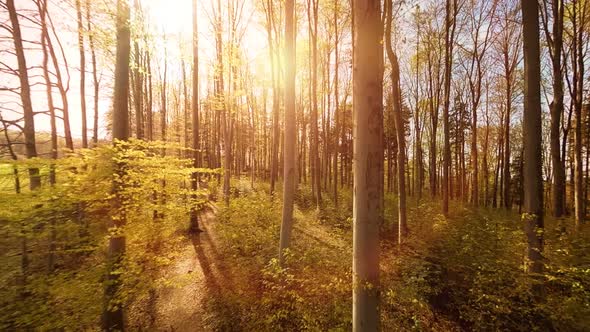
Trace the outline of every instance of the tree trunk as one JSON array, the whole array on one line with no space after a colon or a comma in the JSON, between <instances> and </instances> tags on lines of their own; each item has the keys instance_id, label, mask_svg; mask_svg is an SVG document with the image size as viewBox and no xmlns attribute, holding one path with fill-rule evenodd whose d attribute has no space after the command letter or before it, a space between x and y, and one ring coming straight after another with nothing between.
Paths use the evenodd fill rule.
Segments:
<instances>
[{"instance_id":1,"label":"tree trunk","mask_svg":"<svg viewBox=\"0 0 590 332\"><path fill-rule=\"evenodd\" d=\"M192 86L192 129L193 167L197 168L201 167L200 139L199 132L200 128L199 109L199 71L198 26L198 0L193 0L192 5L193 33L192 37L193 49ZM199 180L197 172L193 172L191 176L191 188L193 192L192 198L193 200L191 207L190 218L190 230L193 232L197 232L200 230L198 220L198 211L196 206L194 205L197 198L196 192L198 188L198 182Z\"/></svg>"},{"instance_id":2,"label":"tree trunk","mask_svg":"<svg viewBox=\"0 0 590 332\"><path fill-rule=\"evenodd\" d=\"M66 70L66 74L68 75L68 86L64 85L63 79L61 75L61 70L62 66L60 66L51 38L47 38L47 45L52 61L55 72L56 84L59 91L62 102L62 107L64 130L65 141L67 149L73 150L74 148L73 141L71 133L69 115L69 105L67 97L67 93L69 89L69 71L66 57L62 46L58 38L57 40L59 47L60 47L64 62L63 66ZM52 23L51 16L47 15L48 20L51 24L52 32L57 39L57 34L55 30L55 27Z\"/></svg>"},{"instance_id":3,"label":"tree trunk","mask_svg":"<svg viewBox=\"0 0 590 332\"><path fill-rule=\"evenodd\" d=\"M311 142L310 153L312 180L315 191L316 207L319 209L321 202L321 173L319 153L318 111L317 90L317 73L318 51L317 41L318 37L318 6L319 8L318 0L311 0L311 5L308 1L308 7L311 6L308 10L308 20L310 23L312 46L311 92L312 105L310 127L311 125ZM313 24L311 23L313 19Z\"/></svg>"},{"instance_id":4,"label":"tree trunk","mask_svg":"<svg viewBox=\"0 0 590 332\"><path fill-rule=\"evenodd\" d=\"M279 132L278 128L279 114L279 103L278 70L274 53L275 53L275 42L273 35L274 9L273 11L274 5L271 0L266 0L265 4L266 14L266 21L267 39L269 46L269 56L271 63L271 74L273 94L272 107L272 141L273 143L270 149L271 156L270 159L270 194L273 195L275 190L275 186L278 170L278 146ZM278 45L278 41L276 41L276 45Z\"/></svg>"},{"instance_id":5,"label":"tree trunk","mask_svg":"<svg viewBox=\"0 0 590 332\"><path fill-rule=\"evenodd\" d=\"M383 145L382 141L383 129L382 106L383 88L383 75L382 24L379 0L353 0L354 15L353 32L353 79L354 163L353 252L353 331L379 331L379 226L382 222L383 204L381 200L383 183Z\"/></svg>"},{"instance_id":6,"label":"tree trunk","mask_svg":"<svg viewBox=\"0 0 590 332\"><path fill-rule=\"evenodd\" d=\"M80 59L80 98L81 106L82 128L82 148L88 148L87 124L86 109L86 100L85 83L86 69L84 43L84 32L82 16L82 12L80 0L76 0L75 5L77 14L78 34L78 43Z\"/></svg>"},{"instance_id":7,"label":"tree trunk","mask_svg":"<svg viewBox=\"0 0 590 332\"><path fill-rule=\"evenodd\" d=\"M393 111L393 117L396 131L398 150L397 154L398 202L398 223L399 227L398 232L398 244L401 245L402 241L407 235L408 230L407 225L406 200L405 181L405 126L402 117L402 101L400 85L400 75L399 64L397 55L393 50L391 43L392 26L393 22L392 11L392 0L386 0L385 9L386 7L386 19L385 42L387 54L391 65L392 97Z\"/></svg>"},{"instance_id":8,"label":"tree trunk","mask_svg":"<svg viewBox=\"0 0 590 332\"><path fill-rule=\"evenodd\" d=\"M93 129L93 137L92 139L95 147L98 143L98 133L99 111L99 82L97 72L97 62L95 49L95 45L93 33L91 28L90 9L90 1L88 0L86 2L86 13L87 27L91 57L92 72L94 92L94 106Z\"/></svg>"},{"instance_id":9,"label":"tree trunk","mask_svg":"<svg viewBox=\"0 0 590 332\"><path fill-rule=\"evenodd\" d=\"M553 186L552 195L553 215L557 218L563 217L565 210L565 168L564 162L561 157L560 144L560 130L564 107L563 76L561 56L563 49L563 30L564 8L563 1L557 0L553 0L551 6L553 17L552 34L545 25L545 31L547 39L552 41L549 45L550 56L552 64L553 78L553 100L550 106L550 145L551 163L553 171Z\"/></svg>"},{"instance_id":10,"label":"tree trunk","mask_svg":"<svg viewBox=\"0 0 590 332\"><path fill-rule=\"evenodd\" d=\"M508 49L507 48L504 55L506 88L505 87L506 107L504 118L504 128L503 141L504 145L503 150L503 156L502 185L503 189L502 194L503 199L502 203L503 207L510 210L512 206L512 201L510 189L511 188L510 159L511 152L510 145L510 134L512 103L512 77L513 73L509 61Z\"/></svg>"},{"instance_id":11,"label":"tree trunk","mask_svg":"<svg viewBox=\"0 0 590 332\"><path fill-rule=\"evenodd\" d=\"M161 136L161 140L166 143L167 139L167 123L168 119L167 108L167 69L168 59L167 52L165 52L164 59L164 69L161 89L160 93L161 101L160 124ZM166 153L166 149L164 146L163 151L163 155L167 154Z\"/></svg>"},{"instance_id":12,"label":"tree trunk","mask_svg":"<svg viewBox=\"0 0 590 332\"><path fill-rule=\"evenodd\" d=\"M148 80L147 85L147 99L148 97L147 106L147 110L146 114L147 118L147 131L146 135L148 140L152 141L154 138L153 132L154 134L153 110L153 92L152 71L150 51L146 51L146 63Z\"/></svg>"},{"instance_id":13,"label":"tree trunk","mask_svg":"<svg viewBox=\"0 0 590 332\"><path fill-rule=\"evenodd\" d=\"M47 13L47 0L37 3L38 9L40 14L41 32L41 41L43 57L43 74L46 86L47 104L50 116L51 138L51 158L55 160L58 158L58 141L56 123L55 106L54 104L52 88L53 84L50 77L49 67L48 65L49 57L47 49L47 39L49 38L46 19ZM55 165L52 163L50 166L49 181L52 185L56 183Z\"/></svg>"},{"instance_id":14,"label":"tree trunk","mask_svg":"<svg viewBox=\"0 0 590 332\"><path fill-rule=\"evenodd\" d=\"M540 69L539 20L538 2L521 0L522 12L524 59L524 110L523 114L524 180L524 194L523 219L528 242L528 269L530 273L537 274L542 273L543 269L542 255L543 247L543 189L542 166L542 120L540 90L540 82L541 78Z\"/></svg>"},{"instance_id":15,"label":"tree trunk","mask_svg":"<svg viewBox=\"0 0 590 332\"><path fill-rule=\"evenodd\" d=\"M453 50L454 36L456 21L457 0L454 0L452 5L450 0L446 0L446 18L445 51L445 70L444 93L444 108L443 113L444 140L443 163L443 182L442 186L443 194L443 214L448 217L449 207L449 181L451 161L449 121L450 95L450 88L452 77L452 66Z\"/></svg>"},{"instance_id":16,"label":"tree trunk","mask_svg":"<svg viewBox=\"0 0 590 332\"><path fill-rule=\"evenodd\" d=\"M584 221L584 217L583 170L582 147L583 146L582 129L583 124L582 111L583 105L584 83L584 32L586 8L586 2L575 0L572 5L576 16L573 17L574 35L573 51L575 66L574 74L576 77L574 80L575 102L574 154L574 216L576 228L579 228Z\"/></svg>"},{"instance_id":17,"label":"tree trunk","mask_svg":"<svg viewBox=\"0 0 590 332\"><path fill-rule=\"evenodd\" d=\"M134 41L134 52L135 50L134 58L135 62L133 71L135 80L134 89L135 114L136 122L136 139L144 139L143 108L143 98L142 94L143 90L143 69L139 44L139 36L135 36ZM139 0L134 0L134 9L138 18L137 24L142 23L141 10Z\"/></svg>"},{"instance_id":18,"label":"tree trunk","mask_svg":"<svg viewBox=\"0 0 590 332\"><path fill-rule=\"evenodd\" d=\"M121 284L120 275L114 271L120 270L125 250L126 243L123 228L126 222L123 201L121 195L122 185L121 181L113 180L113 188L115 199L115 214L117 218L113 218L109 240L108 261L108 278L105 290L105 302L103 322L103 329L110 331L125 330L123 308L122 304L116 303L120 300ZM113 117L113 138L117 147L117 140L127 140L129 136L129 111L128 106L129 84L130 31L129 22L129 8L126 0L117 0L117 39L114 96ZM116 163L116 171L120 178L124 173L124 167L123 163Z\"/></svg>"},{"instance_id":19,"label":"tree trunk","mask_svg":"<svg viewBox=\"0 0 590 332\"><path fill-rule=\"evenodd\" d=\"M35 137L35 130L34 115L31 97L31 90L29 82L28 71L19 21L17 12L14 4L14 0L7 0L6 4L8 10L12 28L13 39L15 47L15 51L18 63L18 73L20 84L20 96L23 110L24 124L23 135L24 133L26 155L28 159L37 157ZM30 180L30 189L35 191L41 184L41 180L39 174L39 169L35 167L29 167L28 169Z\"/></svg>"},{"instance_id":20,"label":"tree trunk","mask_svg":"<svg viewBox=\"0 0 590 332\"><path fill-rule=\"evenodd\" d=\"M338 207L338 165L339 143L339 93L338 89L339 71L339 52L338 17L338 1L334 1L334 16L335 38L334 46L335 50L334 96L335 107L334 116L334 143L333 150L334 148L333 165L333 193L335 206Z\"/></svg>"},{"instance_id":21,"label":"tree trunk","mask_svg":"<svg viewBox=\"0 0 590 332\"><path fill-rule=\"evenodd\" d=\"M285 117L284 154L283 203L282 220L280 238L279 261L281 265L284 263L284 250L289 248L292 228L293 224L293 207L295 190L296 136L295 92L295 38L294 0L287 0L285 4L285 64L286 68L285 87Z\"/></svg>"}]
</instances>

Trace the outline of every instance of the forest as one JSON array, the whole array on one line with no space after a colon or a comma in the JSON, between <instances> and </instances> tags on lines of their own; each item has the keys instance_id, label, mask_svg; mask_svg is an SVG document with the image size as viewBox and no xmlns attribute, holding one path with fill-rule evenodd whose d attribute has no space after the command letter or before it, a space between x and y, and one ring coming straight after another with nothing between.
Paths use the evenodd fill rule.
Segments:
<instances>
[{"instance_id":1,"label":"forest","mask_svg":"<svg viewBox=\"0 0 590 332\"><path fill-rule=\"evenodd\" d=\"M0 0L0 331L590 331L590 69L590 0Z\"/></svg>"}]
</instances>

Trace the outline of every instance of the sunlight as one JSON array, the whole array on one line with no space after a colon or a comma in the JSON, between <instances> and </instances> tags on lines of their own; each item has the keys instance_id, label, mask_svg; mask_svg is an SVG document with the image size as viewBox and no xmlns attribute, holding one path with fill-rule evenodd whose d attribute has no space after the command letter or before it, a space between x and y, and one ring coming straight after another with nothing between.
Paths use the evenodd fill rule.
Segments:
<instances>
[{"instance_id":1,"label":"sunlight","mask_svg":"<svg viewBox=\"0 0 590 332\"><path fill-rule=\"evenodd\" d=\"M192 54L192 35L193 31L192 0L149 0L144 3L149 14L150 20L153 24L153 33L166 35L166 40L159 40L163 43L161 48L156 49L158 56L163 58L166 52L168 60L184 58L190 61ZM253 6L253 0L245 0L241 20L240 28L243 34L240 44L240 49L247 63L252 63L251 74L261 79L268 79L271 69L268 54L266 33L261 25L252 20ZM199 54L201 63L214 63L216 51L213 29L213 7L216 1L211 0L207 1L198 1ZM201 77L201 91L207 87L205 80L210 74L211 69L207 66L200 65ZM224 22L223 27L224 39L228 31L227 22ZM176 79L180 79L179 72Z\"/></svg>"},{"instance_id":2,"label":"sunlight","mask_svg":"<svg viewBox=\"0 0 590 332\"><path fill-rule=\"evenodd\" d=\"M0 0L0 331L354 331L590 331L590 97L588 76L590 39L590 0Z\"/></svg>"},{"instance_id":3,"label":"sunlight","mask_svg":"<svg viewBox=\"0 0 590 332\"><path fill-rule=\"evenodd\" d=\"M192 35L192 24L193 20L192 13L192 0L151 0L142 2L151 16L153 22L156 26L155 30L163 30L167 33L173 35L177 35L181 33L187 36ZM198 21L201 28L207 24L208 24L208 19L202 10L198 10ZM202 6L203 1L197 1Z\"/></svg>"}]
</instances>

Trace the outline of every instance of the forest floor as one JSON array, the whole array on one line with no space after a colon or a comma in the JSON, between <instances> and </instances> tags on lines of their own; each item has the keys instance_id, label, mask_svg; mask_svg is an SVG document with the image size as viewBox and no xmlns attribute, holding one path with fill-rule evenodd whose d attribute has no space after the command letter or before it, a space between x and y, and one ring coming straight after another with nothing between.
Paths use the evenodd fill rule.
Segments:
<instances>
[{"instance_id":1,"label":"forest floor","mask_svg":"<svg viewBox=\"0 0 590 332\"><path fill-rule=\"evenodd\" d=\"M350 192L342 192L340 207L334 207L327 199L323 210L317 210L307 188L303 189L295 202L292 246L286 257L285 267L279 266L276 259L282 209L281 199L269 199L267 188L255 190L240 181L229 206L212 204L201 214L200 227L205 231L189 238L183 231L177 234L181 242L166 268L160 271L165 284L156 288L147 319L135 319L132 328L165 331L232 331L351 330L352 229ZM558 255L547 256L554 265L548 267L549 276L559 281L564 291L553 289L546 303L531 308L530 279L521 269L522 259L518 253L524 252L525 238L516 213L465 208L458 201L452 204L452 213L448 219L439 214L439 201L426 201L408 206L408 219L411 232L403 246L397 245L395 197L388 195L385 202L385 221L382 227L380 268L381 290L381 322L384 330L394 331L417 330L444 331L479 330L531 330L551 324L564 327L556 330L586 331L587 325L587 288L572 292L576 283L587 283L587 276L576 271L583 264L572 261L573 267L566 265ZM587 262L588 247L556 237L557 222L548 218L547 253L571 250L576 261ZM538 317L546 317L547 321L538 322ZM570 301L573 305L562 305L562 301Z\"/></svg>"},{"instance_id":2,"label":"forest floor","mask_svg":"<svg viewBox=\"0 0 590 332\"><path fill-rule=\"evenodd\" d=\"M185 282L164 287L157 291L153 311L153 329L160 331L212 331L213 314L205 309L207 298L214 296L219 290L220 284L224 282L225 278L217 256L217 240L214 227L216 207L212 205L201 214L200 220L200 226L203 232L192 235L182 242L182 247L178 256L165 272L166 280L185 280Z\"/></svg>"}]
</instances>

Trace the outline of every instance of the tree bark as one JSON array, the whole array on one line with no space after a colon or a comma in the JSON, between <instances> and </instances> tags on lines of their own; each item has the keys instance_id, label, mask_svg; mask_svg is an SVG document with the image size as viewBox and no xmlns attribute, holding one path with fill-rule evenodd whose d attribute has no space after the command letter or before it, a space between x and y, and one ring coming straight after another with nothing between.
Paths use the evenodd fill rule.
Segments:
<instances>
[{"instance_id":1,"label":"tree bark","mask_svg":"<svg viewBox=\"0 0 590 332\"><path fill-rule=\"evenodd\" d=\"M353 0L354 29L353 70L354 171L353 242L353 331L379 331L379 229L383 216L383 204L381 200L383 185L383 116L383 71L382 28L380 0Z\"/></svg>"},{"instance_id":2,"label":"tree bark","mask_svg":"<svg viewBox=\"0 0 590 332\"><path fill-rule=\"evenodd\" d=\"M574 78L575 116L574 141L574 216L576 228L579 228L584 221L584 217L583 170L582 148L583 144L582 130L583 122L582 114L584 87L584 33L586 9L586 2L575 0L572 4L575 15L573 19L574 30L573 57L572 61L575 62Z\"/></svg>"},{"instance_id":3,"label":"tree bark","mask_svg":"<svg viewBox=\"0 0 590 332\"><path fill-rule=\"evenodd\" d=\"M308 1L308 20L310 23L312 47L311 92L312 105L310 125L311 137L310 157L313 186L312 186L315 190L316 207L319 209L321 202L321 173L319 153L318 111L317 90L317 76L318 48L317 43L318 35L318 0L311 0L311 2Z\"/></svg>"},{"instance_id":4,"label":"tree bark","mask_svg":"<svg viewBox=\"0 0 590 332\"><path fill-rule=\"evenodd\" d=\"M453 51L454 35L456 23L457 0L453 0L452 5L450 0L446 0L446 11L445 56L445 70L444 93L443 125L444 135L443 168L443 182L442 186L443 196L443 214L448 217L449 207L449 197L450 191L449 184L449 180L451 161L449 119L450 97L450 88L452 77L452 65Z\"/></svg>"},{"instance_id":5,"label":"tree bark","mask_svg":"<svg viewBox=\"0 0 590 332\"><path fill-rule=\"evenodd\" d=\"M530 273L538 274L543 272L542 252L543 248L543 189L542 166L542 120L540 90L540 82L541 78L540 69L539 20L538 2L522 0L521 5L522 9L524 60L524 112L523 116L524 178L524 196L523 217L528 243L528 269Z\"/></svg>"},{"instance_id":6,"label":"tree bark","mask_svg":"<svg viewBox=\"0 0 590 332\"><path fill-rule=\"evenodd\" d=\"M291 232L293 225L293 207L295 190L296 138L295 90L295 35L294 0L286 0L285 5L285 68L286 72L285 79L285 116L284 155L283 202L282 220L280 238L279 261L281 265L284 264L284 250L290 247Z\"/></svg>"},{"instance_id":7,"label":"tree bark","mask_svg":"<svg viewBox=\"0 0 590 332\"><path fill-rule=\"evenodd\" d=\"M339 43L338 20L338 1L334 1L334 18L335 38L334 47L335 51L334 96L335 107L334 116L335 129L334 132L334 141L333 171L333 193L335 206L338 207L338 156L340 148L339 147L339 93L338 89L339 73Z\"/></svg>"},{"instance_id":8,"label":"tree bark","mask_svg":"<svg viewBox=\"0 0 590 332\"><path fill-rule=\"evenodd\" d=\"M564 4L562 0L552 0L551 7L553 18L552 30L550 34L548 26L544 20L545 35L548 41L551 61L552 65L553 80L552 84L553 88L553 100L550 105L550 144L551 164L553 172L552 195L553 215L557 218L563 217L565 210L565 166L561 157L560 144L560 130L564 107L563 75L562 66L563 30L564 8Z\"/></svg>"},{"instance_id":9,"label":"tree bark","mask_svg":"<svg viewBox=\"0 0 590 332\"><path fill-rule=\"evenodd\" d=\"M270 157L270 194L273 195L275 190L275 186L278 170L278 140L279 133L278 128L279 114L278 71L275 56L275 41L273 37L274 5L271 0L267 0L263 4L265 7L266 13L266 21L267 39L269 46L269 56L271 64L271 76L273 93L272 108L272 141L273 143L270 149L271 156Z\"/></svg>"},{"instance_id":10,"label":"tree bark","mask_svg":"<svg viewBox=\"0 0 590 332\"><path fill-rule=\"evenodd\" d=\"M133 95L135 107L136 129L136 139L144 139L143 108L143 98L142 94L143 90L143 68L141 58L142 58L139 45L139 35L134 37L134 67L133 72L134 82ZM136 16L136 24L142 23L143 18L141 15L141 9L139 0L134 0L134 8Z\"/></svg>"},{"instance_id":11,"label":"tree bark","mask_svg":"<svg viewBox=\"0 0 590 332\"><path fill-rule=\"evenodd\" d=\"M125 330L123 305L117 302L120 298L121 284L120 275L114 272L119 269L125 253L126 241L123 231L126 221L121 193L122 185L121 181L114 179L113 184L113 189L115 196L115 212L116 218L113 218L110 232L108 254L109 271L107 285L105 289L105 303L103 319L103 329L108 331ZM129 137L129 110L128 106L129 86L129 63L131 43L129 21L130 15L127 0L117 0L117 39L113 115L113 126L112 130L115 147L119 146L117 141L126 141ZM115 165L119 180L124 173L124 165L120 162Z\"/></svg>"},{"instance_id":12,"label":"tree bark","mask_svg":"<svg viewBox=\"0 0 590 332\"><path fill-rule=\"evenodd\" d=\"M25 141L26 158L36 158L37 156L35 137L35 132L34 113L31 98L31 91L28 74L28 69L26 60L18 15L14 4L14 0L8 0L6 2L12 27L13 38L18 65L18 73L20 84L20 96L22 104L24 121L24 128L23 132ZM41 186L41 181L38 167L29 167L28 169L30 180L30 189L34 190Z\"/></svg>"},{"instance_id":13,"label":"tree bark","mask_svg":"<svg viewBox=\"0 0 590 332\"><path fill-rule=\"evenodd\" d=\"M92 140L95 147L98 143L98 133L99 111L99 83L97 71L97 63L95 47L94 36L92 31L90 15L90 1L86 1L86 15L88 36L91 55L92 76L93 80L94 94L94 98L93 103L94 107L93 126L93 136Z\"/></svg>"},{"instance_id":14,"label":"tree bark","mask_svg":"<svg viewBox=\"0 0 590 332\"><path fill-rule=\"evenodd\" d=\"M198 31L198 0L193 0L192 5L193 33L192 37L193 49L192 85L192 133L193 163L193 167L197 168L201 167L200 140L199 132L200 128L199 109L199 76ZM198 220L198 212L196 206L193 205L191 209L190 220L190 229L192 232L196 232L200 230ZM191 176L191 188L193 192L192 200L196 201L197 197L196 192L198 188L198 172L193 172Z\"/></svg>"},{"instance_id":15,"label":"tree bark","mask_svg":"<svg viewBox=\"0 0 590 332\"><path fill-rule=\"evenodd\" d=\"M69 105L67 95L69 88L69 69L67 62L67 58L60 42L51 19L51 15L47 14L47 18L52 29L53 34L56 38L58 45L60 48L64 62L63 66L66 70L67 78L67 84L64 84L58 59L50 37L46 39L48 48L52 61L55 72L56 84L59 91L62 102L62 109L65 141L67 149L73 150L74 146L71 132L69 116Z\"/></svg>"},{"instance_id":16,"label":"tree bark","mask_svg":"<svg viewBox=\"0 0 590 332\"><path fill-rule=\"evenodd\" d=\"M405 125L402 116L402 96L400 86L400 75L399 64L397 55L393 50L391 42L391 37L393 20L392 11L392 0L386 0L385 9L386 7L386 19L385 42L387 54L391 65L392 97L393 109L393 116L396 132L398 149L397 153L398 201L398 244L401 244L403 240L407 235L408 230L407 225L405 177L405 166L406 160L405 149Z\"/></svg>"},{"instance_id":17,"label":"tree bark","mask_svg":"<svg viewBox=\"0 0 590 332\"><path fill-rule=\"evenodd\" d=\"M47 49L47 38L49 38L46 20L47 12L47 0L44 0L37 3L38 9L40 14L41 32L41 41L43 57L43 74L46 86L47 103L50 117L51 137L51 158L55 160L58 158L58 141L56 123L55 108L52 89L53 84L50 78L49 66L48 65L49 57ZM53 162L50 166L49 180L50 184L56 184L55 164L54 166Z\"/></svg>"},{"instance_id":18,"label":"tree bark","mask_svg":"<svg viewBox=\"0 0 590 332\"><path fill-rule=\"evenodd\" d=\"M88 148L87 123L87 119L86 115L87 111L86 106L86 91L85 87L86 67L85 55L84 42L84 29L83 25L82 12L80 0L76 0L75 5L77 14L78 36L78 43L80 59L80 98L81 106L82 128L82 148Z\"/></svg>"}]
</instances>

